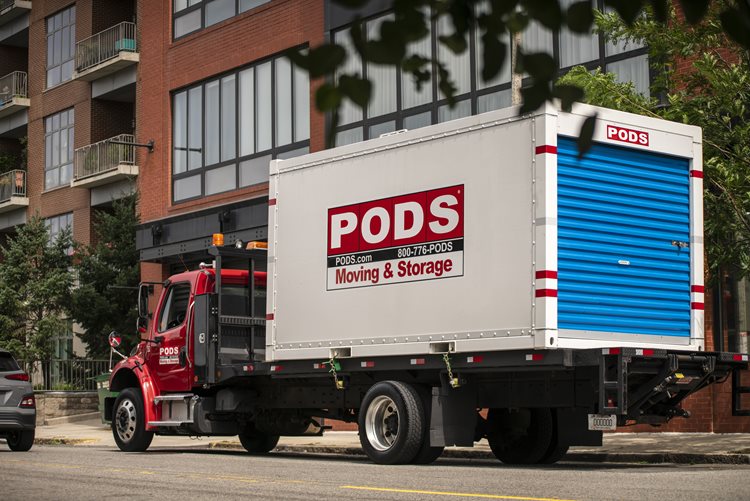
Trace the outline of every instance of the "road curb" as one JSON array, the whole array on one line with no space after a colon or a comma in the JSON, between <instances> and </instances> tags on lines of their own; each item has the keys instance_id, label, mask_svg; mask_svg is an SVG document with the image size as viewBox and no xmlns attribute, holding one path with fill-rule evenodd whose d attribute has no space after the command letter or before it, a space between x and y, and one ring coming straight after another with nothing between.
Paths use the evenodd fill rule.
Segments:
<instances>
[{"instance_id":1,"label":"road curb","mask_svg":"<svg viewBox=\"0 0 750 501\"><path fill-rule=\"evenodd\" d=\"M664 463L683 464L750 464L750 454L707 454L673 453L583 453L572 452L565 456L564 461L599 463L637 463L660 464ZM273 450L280 452L351 455L356 456L365 456L364 451L357 447L327 446L297 445L281 445ZM476 450L446 449L441 457L448 458L496 460L491 451ZM211 442L207 445L211 449L244 450L241 444L230 442Z\"/></svg>"}]
</instances>

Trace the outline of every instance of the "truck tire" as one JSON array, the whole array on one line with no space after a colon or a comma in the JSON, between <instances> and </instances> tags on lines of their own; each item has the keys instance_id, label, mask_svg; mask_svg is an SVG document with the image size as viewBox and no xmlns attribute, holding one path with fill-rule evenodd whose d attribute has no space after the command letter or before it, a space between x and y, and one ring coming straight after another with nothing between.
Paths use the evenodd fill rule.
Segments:
<instances>
[{"instance_id":1,"label":"truck tire","mask_svg":"<svg viewBox=\"0 0 750 501\"><path fill-rule=\"evenodd\" d=\"M145 429L145 414L142 394L139 388L127 388L120 392L115 402L111 427L115 441L119 449L125 452L143 452L148 448L153 439L154 433Z\"/></svg>"},{"instance_id":2,"label":"truck tire","mask_svg":"<svg viewBox=\"0 0 750 501\"><path fill-rule=\"evenodd\" d=\"M569 443L561 442L559 436L559 422L557 418L557 410L553 410L553 438L550 446L541 461L542 464L553 464L561 460L567 453L569 449Z\"/></svg>"},{"instance_id":3,"label":"truck tire","mask_svg":"<svg viewBox=\"0 0 750 501\"><path fill-rule=\"evenodd\" d=\"M35 430L23 430L9 433L6 438L8 446L12 451L21 452L29 451L33 445L35 436Z\"/></svg>"},{"instance_id":4,"label":"truck tire","mask_svg":"<svg viewBox=\"0 0 750 501\"><path fill-rule=\"evenodd\" d=\"M554 421L550 409L543 408L541 409L521 409L514 415L504 409L491 409L488 418L490 429L488 440L491 449L496 458L507 464L541 464L552 447Z\"/></svg>"},{"instance_id":5,"label":"truck tire","mask_svg":"<svg viewBox=\"0 0 750 501\"><path fill-rule=\"evenodd\" d=\"M424 442L424 412L418 391L411 385L395 381L385 381L376 384L370 388L363 399L358 421L360 441L363 449L370 459L379 464L405 464L414 461Z\"/></svg>"},{"instance_id":6,"label":"truck tire","mask_svg":"<svg viewBox=\"0 0 750 501\"><path fill-rule=\"evenodd\" d=\"M423 407L424 419L424 431L422 443L416 456L411 462L412 464L423 465L431 464L441 456L444 450L444 446L434 447L430 447L430 427L432 407L432 396L430 388L420 388L418 389Z\"/></svg>"},{"instance_id":7,"label":"truck tire","mask_svg":"<svg viewBox=\"0 0 750 501\"><path fill-rule=\"evenodd\" d=\"M248 427L239 434L239 440L248 453L256 455L261 455L266 454L275 448L279 441L280 437L277 435L269 435L256 430L252 427Z\"/></svg>"}]
</instances>

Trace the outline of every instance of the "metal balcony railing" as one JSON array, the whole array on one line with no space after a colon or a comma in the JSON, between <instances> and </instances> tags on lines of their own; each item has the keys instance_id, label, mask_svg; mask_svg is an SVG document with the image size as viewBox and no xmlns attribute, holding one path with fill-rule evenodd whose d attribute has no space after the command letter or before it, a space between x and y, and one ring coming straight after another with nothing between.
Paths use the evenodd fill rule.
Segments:
<instances>
[{"instance_id":1,"label":"metal balcony railing","mask_svg":"<svg viewBox=\"0 0 750 501\"><path fill-rule=\"evenodd\" d=\"M12 170L0 175L0 204L8 201L13 197L26 197L26 172L21 170Z\"/></svg>"},{"instance_id":2,"label":"metal balcony railing","mask_svg":"<svg viewBox=\"0 0 750 501\"><path fill-rule=\"evenodd\" d=\"M21 71L15 71L0 78L0 107L11 101L14 97L23 98L28 98L28 78L26 73Z\"/></svg>"},{"instance_id":3,"label":"metal balcony railing","mask_svg":"<svg viewBox=\"0 0 750 501\"><path fill-rule=\"evenodd\" d=\"M135 165L135 155L134 136L129 134L122 134L75 150L74 165L74 180L78 180L110 171L121 165Z\"/></svg>"},{"instance_id":4,"label":"metal balcony railing","mask_svg":"<svg viewBox=\"0 0 750 501\"><path fill-rule=\"evenodd\" d=\"M82 72L115 57L121 52L137 52L136 25L131 22L121 22L121 23L98 33L81 41L76 43L76 72Z\"/></svg>"}]
</instances>

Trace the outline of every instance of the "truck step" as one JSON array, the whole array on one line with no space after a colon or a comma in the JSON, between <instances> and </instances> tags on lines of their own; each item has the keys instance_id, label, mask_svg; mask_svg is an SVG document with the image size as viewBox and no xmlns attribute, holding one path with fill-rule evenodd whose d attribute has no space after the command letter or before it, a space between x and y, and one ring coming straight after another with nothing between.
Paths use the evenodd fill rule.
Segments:
<instances>
[{"instance_id":1,"label":"truck step","mask_svg":"<svg viewBox=\"0 0 750 501\"><path fill-rule=\"evenodd\" d=\"M193 397L195 395L188 393L180 394L171 394L161 395L154 397L153 402L158 403L164 401L178 401L188 399Z\"/></svg>"},{"instance_id":2,"label":"truck step","mask_svg":"<svg viewBox=\"0 0 750 501\"><path fill-rule=\"evenodd\" d=\"M148 424L149 426L170 427L177 427L183 424L191 424L193 421L149 421Z\"/></svg>"}]
</instances>

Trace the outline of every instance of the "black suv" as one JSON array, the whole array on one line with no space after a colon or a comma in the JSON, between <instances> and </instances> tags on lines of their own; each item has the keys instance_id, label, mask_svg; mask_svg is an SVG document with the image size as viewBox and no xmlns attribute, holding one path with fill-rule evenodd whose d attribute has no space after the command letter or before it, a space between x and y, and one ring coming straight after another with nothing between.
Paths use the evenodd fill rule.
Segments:
<instances>
[{"instance_id":1,"label":"black suv","mask_svg":"<svg viewBox=\"0 0 750 501\"><path fill-rule=\"evenodd\" d=\"M29 375L20 369L19 365L8 351L0 349L0 438L5 438L10 449L14 451L28 451L32 447L35 435L36 415L36 408L34 395Z\"/></svg>"}]
</instances>

